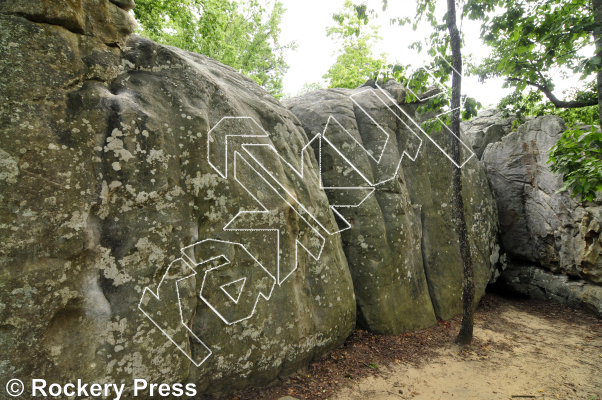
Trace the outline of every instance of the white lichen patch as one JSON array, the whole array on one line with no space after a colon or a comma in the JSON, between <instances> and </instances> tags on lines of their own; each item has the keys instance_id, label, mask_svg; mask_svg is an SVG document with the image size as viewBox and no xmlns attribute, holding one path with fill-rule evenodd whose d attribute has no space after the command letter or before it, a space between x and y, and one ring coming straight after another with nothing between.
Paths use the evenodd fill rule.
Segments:
<instances>
[{"instance_id":1,"label":"white lichen patch","mask_svg":"<svg viewBox=\"0 0 602 400\"><path fill-rule=\"evenodd\" d=\"M111 254L111 250L103 247L99 247L98 257L95 264L96 268L104 272L103 273L105 278L113 280L113 285L118 286L124 284L133 280L132 276L129 275L123 268L119 268L115 259Z\"/></svg>"},{"instance_id":2,"label":"white lichen patch","mask_svg":"<svg viewBox=\"0 0 602 400\"><path fill-rule=\"evenodd\" d=\"M12 156L2 149L0 149L0 181L5 181L10 184L13 184L17 182L18 174L19 176L18 160Z\"/></svg>"},{"instance_id":3,"label":"white lichen patch","mask_svg":"<svg viewBox=\"0 0 602 400\"><path fill-rule=\"evenodd\" d=\"M217 186L219 182L219 176L216 174L203 174L197 171L196 177L187 176L186 180L185 182L188 190L194 193L195 196L198 196L201 189L203 189Z\"/></svg>"},{"instance_id":4,"label":"white lichen patch","mask_svg":"<svg viewBox=\"0 0 602 400\"><path fill-rule=\"evenodd\" d=\"M114 129L111 136L107 138L107 144L104 148L105 152L113 151L116 158L117 157L124 162L128 161L134 157L131 152L124 148L124 142L118 138L123 136L123 132L117 129ZM114 166L117 163L113 163ZM112 167L115 168L115 166Z\"/></svg>"},{"instance_id":5,"label":"white lichen patch","mask_svg":"<svg viewBox=\"0 0 602 400\"><path fill-rule=\"evenodd\" d=\"M137 250L135 253L122 258L119 262L123 269L132 270L137 270L144 266L162 265L167 258L164 250L152 243L148 237L143 237L138 240L135 246Z\"/></svg>"}]
</instances>

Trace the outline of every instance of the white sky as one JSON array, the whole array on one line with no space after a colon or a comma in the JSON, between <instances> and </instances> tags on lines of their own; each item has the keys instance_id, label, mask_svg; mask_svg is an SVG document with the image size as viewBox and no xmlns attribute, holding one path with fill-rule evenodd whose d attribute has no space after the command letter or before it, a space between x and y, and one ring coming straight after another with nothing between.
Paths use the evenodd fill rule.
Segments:
<instances>
[{"instance_id":1,"label":"white sky","mask_svg":"<svg viewBox=\"0 0 602 400\"><path fill-rule=\"evenodd\" d=\"M335 60L333 53L337 48L336 44L326 36L326 26L335 25L331 15L341 10L344 0L281 0L287 10L283 17L281 43L296 41L298 45L297 51L288 51L286 60L290 67L283 80L285 93L295 95L305 83L323 82L322 77ZM407 48L412 43L430 35L430 26L423 22L424 27L419 27L417 31L413 31L411 26L391 26L389 22L390 18L414 15L415 0L389 0L389 8L383 12L381 0L366 0L367 8L376 10L379 17L371 22L381 26L380 33L383 39L373 50L377 55L383 52L388 54L388 61L392 62L397 60L404 64L409 64L416 68L423 64L425 50L420 54ZM474 97L486 107L497 104L500 99L511 92L511 89L502 89L503 79L492 79L483 84L479 83L476 77L466 77L463 81L463 93ZM462 51L472 53L476 60L489 54L489 49L480 42L480 22L475 22L465 19L462 24L462 30L465 34L466 44ZM445 12L446 0L438 0L439 21ZM557 96L561 97L561 91L568 85L557 81Z\"/></svg>"}]
</instances>

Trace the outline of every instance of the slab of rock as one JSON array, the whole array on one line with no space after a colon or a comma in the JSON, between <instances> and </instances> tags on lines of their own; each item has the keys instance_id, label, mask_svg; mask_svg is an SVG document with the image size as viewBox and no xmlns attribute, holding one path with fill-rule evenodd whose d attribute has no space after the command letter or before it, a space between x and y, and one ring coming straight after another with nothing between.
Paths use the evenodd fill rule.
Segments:
<instances>
[{"instance_id":1,"label":"slab of rock","mask_svg":"<svg viewBox=\"0 0 602 400\"><path fill-rule=\"evenodd\" d=\"M125 38L97 32L93 21L115 5L105 1L95 13L82 5L86 20L78 20L79 8L39 7L30 1L20 5L3 1L0 26L0 156L0 380L42 378L50 382L124 383L129 391L134 378L163 383L190 382L200 391L228 391L269 382L296 370L342 343L355 326L356 308L352 282L339 235L316 234L316 222L307 222L299 204L313 211L325 230L336 231L337 225L319 182L315 156L303 148L309 141L291 113L251 80L211 59L131 36L122 50L110 44ZM275 175L273 180L242 149L243 138L229 138L228 153L208 151L209 130L213 129L210 145L225 149L227 133L270 135L256 141L274 146L275 151L259 161ZM252 119L221 121L224 116L246 116ZM212 238L183 252L185 246ZM300 179L290 166L304 173ZM271 189L279 181L285 189ZM228 166L227 179L219 174ZM238 179L233 179L235 159ZM248 209L256 213L238 215Z\"/></svg>"},{"instance_id":2,"label":"slab of rock","mask_svg":"<svg viewBox=\"0 0 602 400\"><path fill-rule=\"evenodd\" d=\"M342 89L320 90L287 100L285 104L295 114L310 138L322 133L329 141L315 142L314 150L322 159L321 177L325 186L338 187L358 186L375 187L375 193L358 207L345 209L352 228L342 233L344 248L353 277L358 305L358 321L363 327L379 333L393 333L422 328L435 323L435 317L449 319L461 313L462 268L453 219L451 181L452 162L423 134L414 135L415 127L408 117L415 118L416 107L404 105L405 90L392 80L383 85L389 94L385 95L369 86L352 90ZM497 241L497 210L483 167L474 156L464 167L464 195L475 268L477 299L482 295L499 259L499 245ZM360 194L353 192L338 194L327 190L331 204L357 204ZM442 131L435 140L441 143L447 139ZM395 103L402 104L403 111L398 110ZM401 165L396 169L404 152Z\"/></svg>"},{"instance_id":3,"label":"slab of rock","mask_svg":"<svg viewBox=\"0 0 602 400\"><path fill-rule=\"evenodd\" d=\"M499 278L495 285L498 290L514 292L533 298L553 301L591 312L602 319L602 287L589 281L578 278L571 278L563 274L556 274L534 264L510 262Z\"/></svg>"},{"instance_id":4,"label":"slab of rock","mask_svg":"<svg viewBox=\"0 0 602 400\"><path fill-rule=\"evenodd\" d=\"M552 173L547 163L549 150L557 141L566 127L563 121L555 116L546 116L533 119L520 126L517 130L503 137L501 141L489 145L482 156L496 195L503 244L510 257L515 260L523 260L538 264L554 272L582 278L602 284L602 238L601 234L602 214L602 200L580 203L566 192L556 193L562 186L562 176Z\"/></svg>"}]
</instances>

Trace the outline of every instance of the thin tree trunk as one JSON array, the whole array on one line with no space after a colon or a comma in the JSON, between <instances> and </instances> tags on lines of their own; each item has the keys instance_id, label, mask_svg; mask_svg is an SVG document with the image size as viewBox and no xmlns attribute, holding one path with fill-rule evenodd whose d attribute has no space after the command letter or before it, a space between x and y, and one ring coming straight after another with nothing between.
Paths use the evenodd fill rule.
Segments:
<instances>
[{"instance_id":1,"label":"thin tree trunk","mask_svg":"<svg viewBox=\"0 0 602 400\"><path fill-rule=\"evenodd\" d=\"M461 327L456 343L463 345L471 344L473 336L474 318L474 274L468 238L462 193L461 169L456 167L453 171L452 182L454 207L463 269L463 315ZM459 138L460 134L461 98L461 75L462 71L461 40L456 21L456 11L455 0L447 0L448 11L447 16L447 21L452 51L452 65L454 69L452 83L452 98L451 131ZM461 150L459 139L452 138L452 156L457 165L461 165Z\"/></svg>"},{"instance_id":2,"label":"thin tree trunk","mask_svg":"<svg viewBox=\"0 0 602 400\"><path fill-rule=\"evenodd\" d=\"M597 25L594 30L595 47L595 51L596 55L602 57L602 0L592 0L592 4L594 19L594 21ZM598 103L598 109L600 126L602 127L602 69L599 69L597 73L597 81Z\"/></svg>"}]
</instances>

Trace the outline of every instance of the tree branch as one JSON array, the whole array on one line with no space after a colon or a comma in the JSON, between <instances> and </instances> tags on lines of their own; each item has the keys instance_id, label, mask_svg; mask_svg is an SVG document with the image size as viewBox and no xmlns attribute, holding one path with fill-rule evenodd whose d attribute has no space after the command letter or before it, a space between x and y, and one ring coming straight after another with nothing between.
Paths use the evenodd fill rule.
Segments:
<instances>
[{"instance_id":1,"label":"tree branch","mask_svg":"<svg viewBox=\"0 0 602 400\"><path fill-rule=\"evenodd\" d=\"M598 105L597 99L593 99L585 101L564 101L559 99L552 93L550 89L546 86L529 81L518 78L506 78L512 82L524 82L529 85L535 87L543 93L550 101L557 108L566 108L564 109L577 108Z\"/></svg>"}]
</instances>

